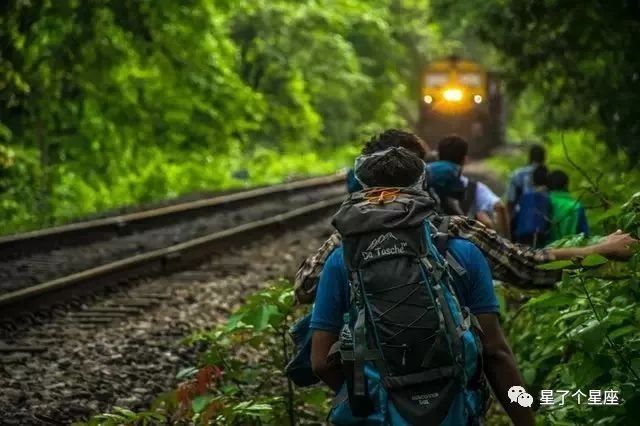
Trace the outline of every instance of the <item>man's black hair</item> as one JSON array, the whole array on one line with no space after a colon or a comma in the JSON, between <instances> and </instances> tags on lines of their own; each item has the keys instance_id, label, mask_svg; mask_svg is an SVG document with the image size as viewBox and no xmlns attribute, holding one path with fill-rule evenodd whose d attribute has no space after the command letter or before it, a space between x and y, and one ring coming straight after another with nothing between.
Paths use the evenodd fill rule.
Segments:
<instances>
[{"instance_id":1,"label":"man's black hair","mask_svg":"<svg viewBox=\"0 0 640 426\"><path fill-rule=\"evenodd\" d=\"M362 150L362 154L370 154L390 148L395 147L401 147L406 149L417 156L421 159L425 159L427 153L426 144L423 140L416 135L412 133L396 129L389 129L371 138L365 145Z\"/></svg>"},{"instance_id":2,"label":"man's black hair","mask_svg":"<svg viewBox=\"0 0 640 426\"><path fill-rule=\"evenodd\" d=\"M533 170L532 175L532 182L534 186L548 186L548 168L544 165L539 165Z\"/></svg>"},{"instance_id":3,"label":"man's black hair","mask_svg":"<svg viewBox=\"0 0 640 426\"><path fill-rule=\"evenodd\" d=\"M537 144L533 144L530 148L529 153L529 160L530 164L544 164L546 155L546 149L541 145Z\"/></svg>"},{"instance_id":4,"label":"man's black hair","mask_svg":"<svg viewBox=\"0 0 640 426\"><path fill-rule=\"evenodd\" d=\"M400 148L391 150L384 155L371 157L363 162L356 171L358 178L366 185L370 187L407 187L417 182L424 171L424 165L423 161L407 149Z\"/></svg>"},{"instance_id":5,"label":"man's black hair","mask_svg":"<svg viewBox=\"0 0 640 426\"><path fill-rule=\"evenodd\" d=\"M554 170L549 173L548 178L548 186L550 190L557 191L564 191L568 190L569 184L569 176L564 172L560 170Z\"/></svg>"},{"instance_id":6,"label":"man's black hair","mask_svg":"<svg viewBox=\"0 0 640 426\"><path fill-rule=\"evenodd\" d=\"M468 142L463 138L457 135L450 135L443 138L438 144L438 155L440 160L452 162L461 166L463 166L468 152Z\"/></svg>"}]
</instances>

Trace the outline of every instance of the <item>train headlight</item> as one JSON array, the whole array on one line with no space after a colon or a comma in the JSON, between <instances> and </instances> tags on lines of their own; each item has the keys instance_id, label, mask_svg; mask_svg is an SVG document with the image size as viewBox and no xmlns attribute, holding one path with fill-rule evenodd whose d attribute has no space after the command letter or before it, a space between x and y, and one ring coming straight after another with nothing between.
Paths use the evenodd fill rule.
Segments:
<instances>
[{"instance_id":1,"label":"train headlight","mask_svg":"<svg viewBox=\"0 0 640 426\"><path fill-rule=\"evenodd\" d=\"M462 89L452 88L451 89L447 89L443 92L443 96L446 101L453 102L459 102L462 100L463 96Z\"/></svg>"},{"instance_id":2,"label":"train headlight","mask_svg":"<svg viewBox=\"0 0 640 426\"><path fill-rule=\"evenodd\" d=\"M474 102L477 104L478 104L482 103L483 99L481 95L475 95L473 98Z\"/></svg>"},{"instance_id":3,"label":"train headlight","mask_svg":"<svg viewBox=\"0 0 640 426\"><path fill-rule=\"evenodd\" d=\"M430 104L434 101L433 100L432 96L428 95L425 95L423 99L426 104Z\"/></svg>"}]
</instances>

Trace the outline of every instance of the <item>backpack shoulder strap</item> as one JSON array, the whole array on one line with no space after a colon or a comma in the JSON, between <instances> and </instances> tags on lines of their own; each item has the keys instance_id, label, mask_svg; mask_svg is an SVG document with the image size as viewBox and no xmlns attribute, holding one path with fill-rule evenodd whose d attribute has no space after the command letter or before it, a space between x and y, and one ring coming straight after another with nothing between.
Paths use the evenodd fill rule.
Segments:
<instances>
[{"instance_id":1,"label":"backpack shoulder strap","mask_svg":"<svg viewBox=\"0 0 640 426\"><path fill-rule=\"evenodd\" d=\"M469 179L468 183L465 189L464 197L461 206L463 211L465 215L469 214L475 202L477 189L478 181Z\"/></svg>"},{"instance_id":2,"label":"backpack shoulder strap","mask_svg":"<svg viewBox=\"0 0 640 426\"><path fill-rule=\"evenodd\" d=\"M450 220L450 216L443 216L440 225L439 225L437 234L435 238L435 244L438 251L445 260L455 274L460 277L466 274L466 270L455 258L448 250L449 228Z\"/></svg>"},{"instance_id":3,"label":"backpack shoulder strap","mask_svg":"<svg viewBox=\"0 0 640 426\"><path fill-rule=\"evenodd\" d=\"M449 234L448 230L450 221L450 216L443 216L436 235L435 238L435 242L436 248L442 257L446 259Z\"/></svg>"}]
</instances>

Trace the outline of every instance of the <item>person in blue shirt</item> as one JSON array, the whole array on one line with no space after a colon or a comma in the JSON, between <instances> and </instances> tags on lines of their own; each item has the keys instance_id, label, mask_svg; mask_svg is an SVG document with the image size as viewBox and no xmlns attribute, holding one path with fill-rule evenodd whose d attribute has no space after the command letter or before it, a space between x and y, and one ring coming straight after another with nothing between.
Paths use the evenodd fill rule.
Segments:
<instances>
[{"instance_id":1,"label":"person in blue shirt","mask_svg":"<svg viewBox=\"0 0 640 426\"><path fill-rule=\"evenodd\" d=\"M531 426L535 424L532 410L509 401L508 393L511 386L523 386L523 380L499 322L499 309L488 264L479 249L472 243L463 239L453 238L448 241L448 249L451 254L467 272L453 282L454 289L461 305L466 306L476 316L483 331L481 335L484 363L484 373L495 394L514 423L518 425ZM343 315L350 310L350 294L348 274L343 257L343 251L340 246L329 257L323 268L317 290L316 298L311 317L312 339L311 362L314 373L334 391L339 391L345 380L339 364L332 363L328 356L330 349L337 340L343 323ZM361 182L367 187L410 187L421 186L425 176L424 170L409 170L413 167L422 167L420 162L390 161L376 161L366 173L357 172ZM413 184L408 186L406 177L412 173L420 178ZM363 176L369 177L365 183Z\"/></svg>"},{"instance_id":2,"label":"person in blue shirt","mask_svg":"<svg viewBox=\"0 0 640 426\"><path fill-rule=\"evenodd\" d=\"M535 168L532 175L532 179L533 189L521 195L517 207L517 213L514 219L515 223L514 232L514 240L519 243L528 245L537 248L542 247L549 242L549 228L551 220L551 204L547 188L548 180L548 170L546 166L540 165Z\"/></svg>"},{"instance_id":3,"label":"person in blue shirt","mask_svg":"<svg viewBox=\"0 0 640 426\"><path fill-rule=\"evenodd\" d=\"M514 171L510 178L507 193L507 206L513 219L517 213L517 207L520 198L523 194L534 190L533 177L533 171L539 166L545 164L546 156L546 152L544 147L537 144L531 146L529 153L529 164Z\"/></svg>"}]
</instances>

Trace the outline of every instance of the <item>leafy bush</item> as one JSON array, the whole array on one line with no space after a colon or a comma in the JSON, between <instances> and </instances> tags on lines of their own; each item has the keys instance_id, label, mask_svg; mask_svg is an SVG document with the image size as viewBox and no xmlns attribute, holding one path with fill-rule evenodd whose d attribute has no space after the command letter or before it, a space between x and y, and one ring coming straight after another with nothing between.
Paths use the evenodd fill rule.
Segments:
<instances>
[{"instance_id":1,"label":"leafy bush","mask_svg":"<svg viewBox=\"0 0 640 426\"><path fill-rule=\"evenodd\" d=\"M640 296L640 254L636 254L628 263L610 262L598 255L592 255L580 260L553 262L542 267L549 269L564 269L563 278L556 291L539 294L509 313L507 323L509 340L517 357L530 393L539 396L541 390L570 390L570 395L579 390L586 394L580 405L568 395L564 405L542 406L539 412L541 424L548 425L599 424L632 424L640 413L640 308L637 302ZM640 224L640 194L635 194L630 201L622 206L614 224L626 230L636 233ZM590 390L617 391L621 406L596 406L585 403ZM592 242L580 235L557 242L557 246L577 246Z\"/></svg>"}]
</instances>

